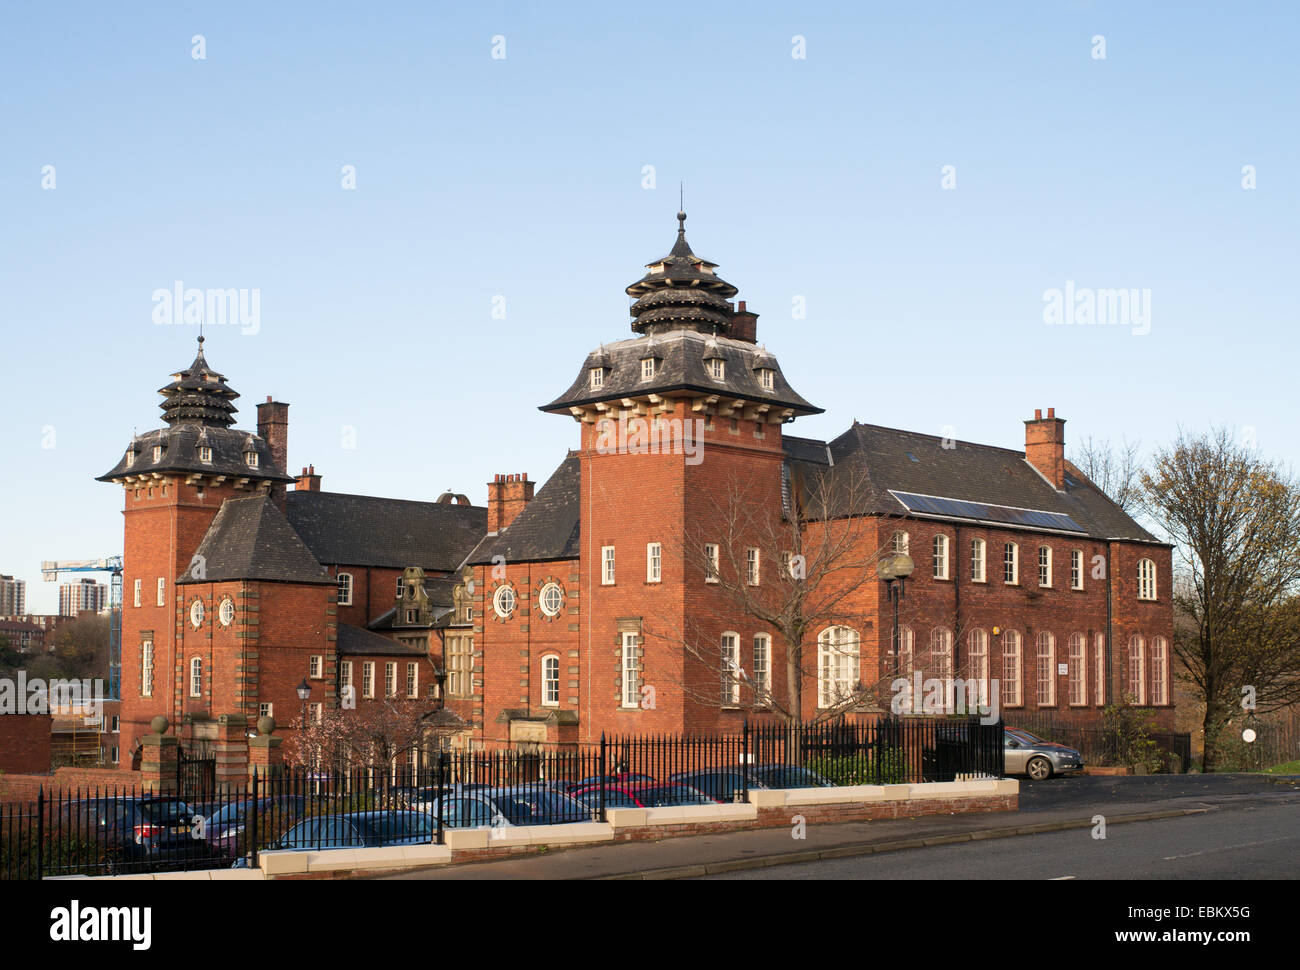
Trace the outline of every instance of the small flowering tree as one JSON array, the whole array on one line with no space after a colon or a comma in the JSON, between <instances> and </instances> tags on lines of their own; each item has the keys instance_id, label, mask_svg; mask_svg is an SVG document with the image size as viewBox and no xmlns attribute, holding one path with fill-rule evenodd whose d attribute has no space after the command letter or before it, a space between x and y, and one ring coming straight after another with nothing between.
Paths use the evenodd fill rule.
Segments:
<instances>
[{"instance_id":1,"label":"small flowering tree","mask_svg":"<svg viewBox=\"0 0 1300 970\"><path fill-rule=\"evenodd\" d=\"M335 709L322 712L319 720L305 725L298 719L284 759L293 766L317 768L324 761L338 768L387 766L423 747L429 728L427 719L437 706L433 700L388 697L362 702L352 709Z\"/></svg>"}]
</instances>

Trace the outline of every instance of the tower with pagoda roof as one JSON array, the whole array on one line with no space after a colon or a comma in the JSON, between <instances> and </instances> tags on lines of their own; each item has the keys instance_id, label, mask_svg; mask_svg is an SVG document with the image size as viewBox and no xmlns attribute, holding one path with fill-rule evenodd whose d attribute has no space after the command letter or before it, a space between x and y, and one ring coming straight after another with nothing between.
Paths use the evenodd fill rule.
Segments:
<instances>
[{"instance_id":1,"label":"tower with pagoda roof","mask_svg":"<svg viewBox=\"0 0 1300 970\"><path fill-rule=\"evenodd\" d=\"M163 426L132 437L117 463L97 480L121 485L124 496L124 533L121 714L124 764L134 739L144 736L151 718L162 714L175 726L184 718L187 690L182 690L184 675L178 632L188 622L193 596L185 582L205 580L204 558L195 554L226 499L282 496L285 484L294 480L283 470L288 405L271 401L259 406L259 433L235 428L237 392L207 363L201 335L195 358L160 389ZM212 618L195 611L201 619L195 633Z\"/></svg>"},{"instance_id":2,"label":"tower with pagoda roof","mask_svg":"<svg viewBox=\"0 0 1300 970\"><path fill-rule=\"evenodd\" d=\"M732 301L740 291L717 274L718 265L695 254L685 235L686 213L678 212L676 238L668 254L649 263L643 276L628 286L632 336L601 344L587 354L569 388L540 410L570 416L579 424L581 576L585 628L592 632L585 682L593 684L595 706L617 712L605 729L637 731L718 727L718 711L693 708L687 691L670 689L698 675L670 640L696 624L720 623L727 606L684 551L683 537L717 534L721 544L725 524L711 521L725 496L742 489L748 501L779 509L782 493L783 427L799 417L822 412L793 388L774 354L757 342L757 314ZM653 710L634 704L632 695L618 696L631 664L642 685L658 685ZM702 674L716 688L716 671ZM705 629L705 637L723 634Z\"/></svg>"}]
</instances>

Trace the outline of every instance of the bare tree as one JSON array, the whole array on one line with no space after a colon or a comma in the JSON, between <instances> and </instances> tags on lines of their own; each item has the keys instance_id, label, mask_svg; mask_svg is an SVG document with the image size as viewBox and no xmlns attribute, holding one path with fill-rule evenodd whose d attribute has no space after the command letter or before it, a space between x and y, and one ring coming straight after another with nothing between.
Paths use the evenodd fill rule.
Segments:
<instances>
[{"instance_id":1,"label":"bare tree","mask_svg":"<svg viewBox=\"0 0 1300 970\"><path fill-rule=\"evenodd\" d=\"M646 636L681 650L686 660L678 686L696 704L764 710L789 724L802 719L805 683L819 684L818 721L864 706L880 706L878 671L864 669L860 637L866 599L858 594L865 584L875 582L877 563L892 550L879 545L879 517L868 513L874 493L866 476L850 468L815 470L793 466L785 500L775 503L770 489L753 480L734 478L708 498L709 506L695 521L708 523L669 536L673 552L681 558L688 575L705 576L710 595L724 602L726 614L749 617L753 627L770 637L766 671L748 661L750 643L720 641L716 631L688 608L683 621L661 616ZM778 687L773 664L780 664L782 682ZM759 569L759 582L753 582L752 569Z\"/></svg>"},{"instance_id":2,"label":"bare tree","mask_svg":"<svg viewBox=\"0 0 1300 970\"><path fill-rule=\"evenodd\" d=\"M1130 443L1126 439L1116 447L1108 440L1094 442L1090 435L1071 453L1070 462L1126 513L1131 513L1141 504L1142 492L1142 470L1139 458L1139 442Z\"/></svg>"},{"instance_id":3,"label":"bare tree","mask_svg":"<svg viewBox=\"0 0 1300 970\"><path fill-rule=\"evenodd\" d=\"M1182 574L1172 591L1181 621L1175 629L1175 651L1198 698L1204 703L1205 771L1214 770L1216 745L1229 722L1251 700L1256 713L1265 713L1300 701L1300 605L1300 487L1289 472L1235 441L1229 429L1212 429L1203 435L1180 435L1174 445L1156 454L1151 470L1142 475L1143 507L1176 547Z\"/></svg>"},{"instance_id":4,"label":"bare tree","mask_svg":"<svg viewBox=\"0 0 1300 970\"><path fill-rule=\"evenodd\" d=\"M298 766L316 766L323 760L340 767L357 766L371 767L391 765L399 758L421 748L430 731L429 718L435 711L435 703L430 699L385 698L363 701L354 709L335 709L322 712L319 720L305 725L298 719L286 753L286 762Z\"/></svg>"}]
</instances>

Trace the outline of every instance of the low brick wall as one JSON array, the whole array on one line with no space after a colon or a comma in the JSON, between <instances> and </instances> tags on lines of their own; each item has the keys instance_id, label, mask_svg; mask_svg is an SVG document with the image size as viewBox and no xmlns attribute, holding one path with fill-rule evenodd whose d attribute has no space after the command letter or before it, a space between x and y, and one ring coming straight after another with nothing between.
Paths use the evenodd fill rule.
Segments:
<instances>
[{"instance_id":1,"label":"low brick wall","mask_svg":"<svg viewBox=\"0 0 1300 970\"><path fill-rule=\"evenodd\" d=\"M101 793L116 790L127 791L139 785L139 773L112 769L61 767L49 774L5 774L0 777L0 803L22 803L36 801L39 789L44 787L47 798L54 794L61 794L76 798L79 789L82 794L98 789Z\"/></svg>"}]
</instances>

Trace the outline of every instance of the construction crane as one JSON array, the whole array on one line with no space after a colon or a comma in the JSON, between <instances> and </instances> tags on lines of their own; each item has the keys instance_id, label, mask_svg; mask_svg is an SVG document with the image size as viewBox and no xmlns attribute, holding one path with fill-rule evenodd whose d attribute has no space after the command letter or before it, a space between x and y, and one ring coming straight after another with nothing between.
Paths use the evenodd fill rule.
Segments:
<instances>
[{"instance_id":1,"label":"construction crane","mask_svg":"<svg viewBox=\"0 0 1300 970\"><path fill-rule=\"evenodd\" d=\"M112 556L95 560L58 561L43 561L41 571L46 582L57 582L60 573L97 573L108 572L110 576L110 614L108 691L110 699L120 700L121 664L121 632L123 561L122 556Z\"/></svg>"}]
</instances>

